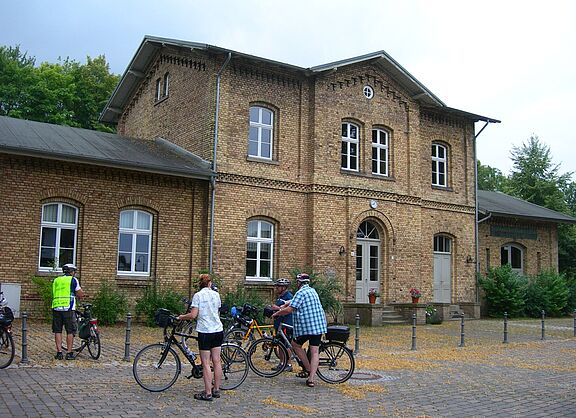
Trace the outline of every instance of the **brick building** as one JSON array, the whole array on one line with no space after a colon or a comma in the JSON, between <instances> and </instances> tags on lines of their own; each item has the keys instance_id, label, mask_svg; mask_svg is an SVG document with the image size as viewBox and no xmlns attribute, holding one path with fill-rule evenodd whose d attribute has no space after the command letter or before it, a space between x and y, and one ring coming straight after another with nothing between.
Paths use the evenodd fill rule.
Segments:
<instances>
[{"instance_id":1,"label":"brick building","mask_svg":"<svg viewBox=\"0 0 576 418\"><path fill-rule=\"evenodd\" d=\"M0 272L7 281L23 282L23 303L31 305L35 296L26 278L33 274L49 274L50 254L58 253L78 263L84 287L95 293L99 281L111 281L134 297L151 284L162 284L189 293L192 278L200 268L210 268L223 278L223 287L230 289L240 285L271 292L273 279L288 276L289 269L307 267L338 278L346 289L340 297L350 306L367 304L371 288L381 293L376 305L404 309L410 301L409 287L421 289L423 302L457 306L472 316L477 316L475 205L475 122L499 122L493 119L450 108L383 51L311 68L298 67L208 45L146 36L101 115L102 121L117 125L118 136L49 125L2 118L0 125L0 162L3 172L1 179L3 226ZM550 221L539 235L548 239L535 252L541 266L557 264L555 220ZM514 240L479 242L480 267L498 260L499 248ZM65 213L75 221L73 249L61 235L70 226L61 220ZM480 240L487 238L490 221L480 223ZM16 132L19 139L6 146L5 132ZM527 269L536 262L527 258ZM527 249L533 242L522 242Z\"/></svg>"}]
</instances>

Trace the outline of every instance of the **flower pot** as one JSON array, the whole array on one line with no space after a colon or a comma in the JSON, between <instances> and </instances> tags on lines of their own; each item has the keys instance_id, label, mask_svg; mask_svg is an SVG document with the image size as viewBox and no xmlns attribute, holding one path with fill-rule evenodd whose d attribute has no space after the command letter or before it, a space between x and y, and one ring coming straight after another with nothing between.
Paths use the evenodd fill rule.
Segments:
<instances>
[{"instance_id":1,"label":"flower pot","mask_svg":"<svg viewBox=\"0 0 576 418\"><path fill-rule=\"evenodd\" d=\"M371 304L375 304L376 300L377 297L374 295L368 295L369 299L369 303Z\"/></svg>"},{"instance_id":2,"label":"flower pot","mask_svg":"<svg viewBox=\"0 0 576 418\"><path fill-rule=\"evenodd\" d=\"M418 304L419 298L419 297L412 297L412 303L416 304L417 302Z\"/></svg>"}]
</instances>

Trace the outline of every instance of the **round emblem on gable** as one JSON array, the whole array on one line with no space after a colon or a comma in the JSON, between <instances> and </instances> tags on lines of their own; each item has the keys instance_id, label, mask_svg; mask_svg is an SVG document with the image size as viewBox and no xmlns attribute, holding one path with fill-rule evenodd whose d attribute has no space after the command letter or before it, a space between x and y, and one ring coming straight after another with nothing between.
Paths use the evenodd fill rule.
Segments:
<instances>
[{"instance_id":1,"label":"round emblem on gable","mask_svg":"<svg viewBox=\"0 0 576 418\"><path fill-rule=\"evenodd\" d=\"M376 200L372 199L371 201L370 199L370 206L372 209L376 209L378 206L378 202Z\"/></svg>"}]
</instances>

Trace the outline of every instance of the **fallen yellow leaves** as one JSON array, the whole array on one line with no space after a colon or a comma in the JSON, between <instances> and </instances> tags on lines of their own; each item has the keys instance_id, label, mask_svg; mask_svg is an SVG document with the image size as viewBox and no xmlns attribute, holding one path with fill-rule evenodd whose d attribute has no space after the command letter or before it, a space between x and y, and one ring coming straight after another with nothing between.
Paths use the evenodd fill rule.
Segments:
<instances>
[{"instance_id":1,"label":"fallen yellow leaves","mask_svg":"<svg viewBox=\"0 0 576 418\"><path fill-rule=\"evenodd\" d=\"M267 397L261 401L263 404L277 407L286 409L295 410L307 414L312 414L319 413L319 410L309 407L298 405L294 405L280 402L276 400L271 397Z\"/></svg>"},{"instance_id":2,"label":"fallen yellow leaves","mask_svg":"<svg viewBox=\"0 0 576 418\"><path fill-rule=\"evenodd\" d=\"M381 385L373 384L352 385L348 384L342 384L337 387L337 389L341 394L357 400L364 399L367 393L387 393L387 389Z\"/></svg>"}]
</instances>

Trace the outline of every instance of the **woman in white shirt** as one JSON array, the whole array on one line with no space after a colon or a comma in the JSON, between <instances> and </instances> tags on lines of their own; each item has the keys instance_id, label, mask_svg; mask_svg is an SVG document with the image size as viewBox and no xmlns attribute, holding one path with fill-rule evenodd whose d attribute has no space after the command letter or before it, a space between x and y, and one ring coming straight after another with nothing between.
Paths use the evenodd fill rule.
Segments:
<instances>
[{"instance_id":1,"label":"woman in white shirt","mask_svg":"<svg viewBox=\"0 0 576 418\"><path fill-rule=\"evenodd\" d=\"M218 292L211 289L211 278L207 273L200 275L200 291L194 294L191 305L192 308L190 313L178 316L178 320L184 320L197 319L196 331L198 332L198 342L201 360L203 368L203 379L205 387L204 391L194 395L195 399L200 400L211 401L215 398L220 398L220 386L222 378L222 369L220 357L221 347L223 340L223 326L220 320L219 313L219 309L221 305L221 300ZM214 369L214 376L212 376L212 371L210 365L211 361ZM211 385L214 380L214 386Z\"/></svg>"}]
</instances>

